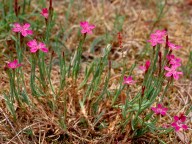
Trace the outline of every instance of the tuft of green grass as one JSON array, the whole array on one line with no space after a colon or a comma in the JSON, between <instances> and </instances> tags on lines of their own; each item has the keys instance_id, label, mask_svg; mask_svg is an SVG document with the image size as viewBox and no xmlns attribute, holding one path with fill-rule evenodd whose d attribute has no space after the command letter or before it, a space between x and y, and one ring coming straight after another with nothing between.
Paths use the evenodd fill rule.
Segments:
<instances>
[{"instance_id":1,"label":"tuft of green grass","mask_svg":"<svg viewBox=\"0 0 192 144\"><path fill-rule=\"evenodd\" d=\"M73 0L63 3L67 4L63 18L65 21L63 26L58 20L59 16L55 10L57 8L49 9L49 18L45 19L40 14L41 9L46 5L46 1L41 0L34 10L30 0L26 0L17 3L19 7L18 15L12 5L17 0L10 0L9 2L3 1L0 7L2 14L0 25L1 34L0 35L4 40L4 48L14 47L14 51L10 50L5 57L8 62L17 59L23 66L16 69L5 68L6 77L9 82L9 88L5 89L3 93L4 97L3 101L6 106L7 113L15 126L23 130L18 132L18 141L28 142L32 139L33 142L59 142L60 140L65 143L114 143L118 141L125 143L147 142L166 143L169 135L175 133L172 127L167 128L162 126L162 121L166 122L169 127L176 114L171 113L167 116L156 115L151 109L152 106L159 104L171 107L173 103L166 104L167 99L169 102L169 91L172 91L174 82L173 77L169 78L165 77L166 72L163 67L170 65L166 57L173 52L166 46L159 44L153 48L147 44L147 52L150 56L150 67L140 75L137 62L131 62L131 59L123 57L123 49L122 56L119 61L110 58L116 42L117 32L124 32L126 16L118 12L114 13L113 24L110 31L104 27L101 35L97 35L97 18L92 20L96 27L92 35L86 34L82 34L80 27L76 25L81 21L90 20L86 17L86 13L78 12L78 20L73 20L73 8L82 9L83 5L79 6L81 1L77 2ZM29 22L35 34L27 37L14 33L12 29L14 22L22 23ZM34 38L45 43L49 50L48 54L41 51L35 53L31 53L27 46L27 42ZM156 25L166 13L164 12L166 4L158 1L156 6L158 9L156 21L153 23L152 32ZM183 66L184 73L189 79L192 63L192 52L186 66ZM86 49L96 56L90 61L83 61L83 56ZM132 85L125 85L125 76L132 76L136 83ZM190 101L188 101L183 109L183 114L188 114L191 112ZM101 12L104 16L105 4L111 4L102 0L101 7ZM22 124L28 124L38 121L39 125L35 124L23 129ZM8 139L12 135L11 130L6 130ZM102 49L98 52L95 47L102 45ZM118 68L112 67L118 62ZM8 43L7 39L10 39L13 44ZM24 136L20 141L20 135ZM189 128L186 133L191 130ZM151 136L152 138L145 138ZM74 22L73 26L70 25Z\"/></svg>"}]
</instances>

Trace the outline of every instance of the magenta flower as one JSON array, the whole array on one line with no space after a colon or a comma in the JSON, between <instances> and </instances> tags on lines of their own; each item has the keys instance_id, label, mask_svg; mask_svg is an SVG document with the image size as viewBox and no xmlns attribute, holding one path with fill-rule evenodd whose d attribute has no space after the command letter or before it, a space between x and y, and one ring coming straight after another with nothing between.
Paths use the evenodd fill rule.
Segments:
<instances>
[{"instance_id":1,"label":"magenta flower","mask_svg":"<svg viewBox=\"0 0 192 144\"><path fill-rule=\"evenodd\" d=\"M181 59L179 58L175 58L177 57L173 58L170 60L170 63L172 66L177 68L177 67L181 66Z\"/></svg>"},{"instance_id":2,"label":"magenta flower","mask_svg":"<svg viewBox=\"0 0 192 144\"><path fill-rule=\"evenodd\" d=\"M86 21L84 22L80 22L80 25L82 29L81 30L82 35L83 34L88 33L88 34L92 34L92 31L95 27L95 25L91 25Z\"/></svg>"},{"instance_id":3,"label":"magenta flower","mask_svg":"<svg viewBox=\"0 0 192 144\"><path fill-rule=\"evenodd\" d=\"M18 63L18 60L13 60L15 61L10 62L6 65L8 65L8 68L13 69L15 69L22 66L22 65Z\"/></svg>"},{"instance_id":4,"label":"magenta flower","mask_svg":"<svg viewBox=\"0 0 192 144\"><path fill-rule=\"evenodd\" d=\"M145 72L148 71L148 70L150 66L150 61L148 59L145 64L145 66L139 66L139 69Z\"/></svg>"},{"instance_id":5,"label":"magenta flower","mask_svg":"<svg viewBox=\"0 0 192 144\"><path fill-rule=\"evenodd\" d=\"M171 125L173 128L174 126L175 131L179 131L180 129L187 130L188 128L188 127L185 123L186 119L186 115L185 117L182 113L178 118L178 116L174 116L174 121Z\"/></svg>"},{"instance_id":6,"label":"magenta flower","mask_svg":"<svg viewBox=\"0 0 192 144\"><path fill-rule=\"evenodd\" d=\"M39 49L40 50L46 53L48 52L48 49L45 44L41 42L37 42L35 38L34 40L29 41L27 44L30 48L30 52L32 53L36 53Z\"/></svg>"},{"instance_id":7,"label":"magenta flower","mask_svg":"<svg viewBox=\"0 0 192 144\"><path fill-rule=\"evenodd\" d=\"M174 43L168 42L168 44L169 48L173 50L177 50L181 48L181 46L173 44Z\"/></svg>"},{"instance_id":8,"label":"magenta flower","mask_svg":"<svg viewBox=\"0 0 192 144\"><path fill-rule=\"evenodd\" d=\"M151 107L152 111L154 111L154 113L158 115L161 114L163 116L165 116L168 109L163 107L161 104L158 104L157 107Z\"/></svg>"},{"instance_id":9,"label":"magenta flower","mask_svg":"<svg viewBox=\"0 0 192 144\"><path fill-rule=\"evenodd\" d=\"M165 30L156 30L154 34L153 32L150 36L150 39L146 42L150 42L152 46L157 46L155 45L160 44L164 43L164 42L163 38L167 35L167 31Z\"/></svg>"},{"instance_id":10,"label":"magenta flower","mask_svg":"<svg viewBox=\"0 0 192 144\"><path fill-rule=\"evenodd\" d=\"M181 66L181 59L179 58L177 58L173 55L167 55L167 58L169 62L172 66L176 68L180 66Z\"/></svg>"},{"instance_id":11,"label":"magenta flower","mask_svg":"<svg viewBox=\"0 0 192 144\"><path fill-rule=\"evenodd\" d=\"M154 36L151 36L149 40L146 41L149 42L150 42L152 46L157 46L155 45L160 44L164 43L164 40L160 37Z\"/></svg>"},{"instance_id":12,"label":"magenta flower","mask_svg":"<svg viewBox=\"0 0 192 144\"><path fill-rule=\"evenodd\" d=\"M171 77L172 75L174 79L177 80L179 79L179 75L182 75L184 73L176 71L176 67L173 66L170 68L166 66L164 69L168 71L165 75L167 77Z\"/></svg>"},{"instance_id":13,"label":"magenta flower","mask_svg":"<svg viewBox=\"0 0 192 144\"><path fill-rule=\"evenodd\" d=\"M30 28L30 24L28 23L24 23L26 24L22 25L18 23L14 23L14 26L12 30L13 32L17 32L22 34L22 36L26 37L28 35L32 35L33 33L33 31L28 28Z\"/></svg>"},{"instance_id":14,"label":"magenta flower","mask_svg":"<svg viewBox=\"0 0 192 144\"><path fill-rule=\"evenodd\" d=\"M48 9L47 8L43 8L41 12L41 15L47 19L49 15Z\"/></svg>"},{"instance_id":15,"label":"magenta flower","mask_svg":"<svg viewBox=\"0 0 192 144\"><path fill-rule=\"evenodd\" d=\"M129 77L124 76L124 82L122 83L130 85L135 83L135 82L130 75Z\"/></svg>"},{"instance_id":16,"label":"magenta flower","mask_svg":"<svg viewBox=\"0 0 192 144\"><path fill-rule=\"evenodd\" d=\"M172 53L171 55L167 55L167 58L170 62L170 60L175 58L175 57Z\"/></svg>"},{"instance_id":17,"label":"magenta flower","mask_svg":"<svg viewBox=\"0 0 192 144\"><path fill-rule=\"evenodd\" d=\"M165 30L156 30L154 34L153 32L150 36L151 37L157 37L162 38L166 36L167 35L167 31Z\"/></svg>"}]
</instances>

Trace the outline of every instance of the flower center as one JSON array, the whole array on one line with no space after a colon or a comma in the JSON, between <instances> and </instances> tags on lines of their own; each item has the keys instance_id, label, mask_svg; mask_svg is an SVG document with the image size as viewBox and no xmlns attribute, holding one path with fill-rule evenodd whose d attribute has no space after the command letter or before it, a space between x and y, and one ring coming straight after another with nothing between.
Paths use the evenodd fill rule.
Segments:
<instances>
[{"instance_id":1,"label":"flower center","mask_svg":"<svg viewBox=\"0 0 192 144\"><path fill-rule=\"evenodd\" d=\"M159 113L163 112L162 111L162 109L158 108L157 111Z\"/></svg>"},{"instance_id":2,"label":"flower center","mask_svg":"<svg viewBox=\"0 0 192 144\"><path fill-rule=\"evenodd\" d=\"M178 119L177 124L179 127L182 127L183 123L180 119L179 121Z\"/></svg>"}]
</instances>

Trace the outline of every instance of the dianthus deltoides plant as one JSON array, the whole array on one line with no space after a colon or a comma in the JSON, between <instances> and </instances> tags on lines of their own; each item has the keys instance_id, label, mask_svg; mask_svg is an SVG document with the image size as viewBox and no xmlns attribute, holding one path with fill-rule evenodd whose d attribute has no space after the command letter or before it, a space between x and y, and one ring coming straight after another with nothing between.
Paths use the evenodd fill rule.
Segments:
<instances>
[{"instance_id":1,"label":"dianthus deltoides plant","mask_svg":"<svg viewBox=\"0 0 192 144\"><path fill-rule=\"evenodd\" d=\"M116 109L119 110L119 123L115 128L121 130L122 134L126 133L127 127L131 126L131 130L127 136L127 141L140 137L148 133L152 133L157 136L174 131L184 131L189 129L186 120L185 112L181 113L176 113L171 119L171 121L166 123L165 126L159 126L158 123L161 117L166 117L172 104L164 105L164 97L166 97L167 92L172 85L183 73L179 71L181 64L181 59L177 57L173 54L175 50L180 50L181 46L176 45L169 41L168 36L168 32L165 30L157 30L150 35L150 39L148 41L151 45L151 59L146 61L142 66L137 66L133 65L130 70L124 64L118 83L119 86L112 90L110 89L112 76L111 71L111 63L109 56L111 48L109 43L104 50L103 56L99 58L95 58L90 64L86 66L85 73L83 79L81 70L82 66L82 61L83 45L87 37L92 34L97 27L89 22L85 21L80 22L80 30L81 36L76 49L70 60L66 61L67 57L64 52L60 51L56 52L49 48L49 39L54 19L52 4L50 1L50 6L48 9L44 7L39 15L45 19L46 30L44 37L37 37L30 24L22 21L18 18L16 22L12 24L12 32L14 36L16 55L10 53L10 60L5 66L5 70L9 78L10 86L10 91L4 93L7 107L15 120L17 120L17 116L14 104L16 103L23 108L30 106L35 106L34 99L41 101L42 98L47 98L50 103L50 107L54 113L59 109L59 100L62 100L64 107L63 113L58 121L62 130L67 131L70 126L66 124L68 120L67 108L69 96L64 92L68 89L69 83L68 79L72 79L71 83L78 86L78 90L81 91L81 96L77 98L79 102L75 105L79 105L80 109L88 127L94 132L96 128L103 129L107 129L108 125L103 116L107 112L99 110L100 105L108 99L106 105L112 109ZM53 85L51 76L54 59L58 59L59 63L58 75L59 77L59 85ZM140 86L137 82L137 76L134 76L132 72L134 71L135 67L143 72L143 81ZM29 84L25 82L28 77L25 77L25 64L28 60L31 67ZM130 91L134 84L140 89L134 97ZM16 16L20 15L15 7L15 12ZM92 120L88 119L89 115L93 116ZM77 85L79 80L81 76L81 83ZM118 43L122 44L122 40Z\"/></svg>"}]
</instances>

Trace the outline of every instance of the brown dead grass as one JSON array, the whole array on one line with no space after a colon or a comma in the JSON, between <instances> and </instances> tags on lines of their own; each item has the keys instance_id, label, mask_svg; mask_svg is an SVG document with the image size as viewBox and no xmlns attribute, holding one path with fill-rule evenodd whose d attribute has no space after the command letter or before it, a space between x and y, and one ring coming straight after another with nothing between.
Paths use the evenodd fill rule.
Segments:
<instances>
[{"instance_id":1,"label":"brown dead grass","mask_svg":"<svg viewBox=\"0 0 192 144\"><path fill-rule=\"evenodd\" d=\"M42 97L38 100L30 95L30 98L34 105L29 107L25 105L21 106L15 103L15 107L17 114L17 121L13 120L5 105L3 94L0 92L0 140L1 143L44 143L42 144L51 143L110 143L157 143L157 136L150 134L146 134L145 136L135 140L129 139L132 132L129 123L126 128L126 132L121 134L119 124L122 118L120 109L111 108L111 103L110 99L104 99L99 106L98 113L104 112L104 115L100 118L98 122L94 123L94 116L90 110L90 106L96 97L87 101L83 111L79 105L79 101L82 97L82 93L84 93L84 89L78 89L78 85L82 80L81 76L75 84L71 78L67 79L67 87L62 91L57 99L57 107L52 111L50 104L53 99L52 94L47 91L47 98ZM72 13L70 14L68 27L73 28L74 33L77 33L77 28L80 22L84 18L97 26L94 34L90 36L85 48L86 52L85 57L85 63L88 63L90 54L88 49L92 40L106 32L105 30L112 31L116 12L125 16L125 21L123 27L123 50L127 52L128 62L127 66L130 67L133 63L142 64L144 60L139 57L146 43L147 36L153 29L162 28L167 28L171 41L183 46L182 50L176 52L177 56L181 57L184 64L185 64L189 55L189 50L191 50L191 35L192 31L190 15L192 14L191 7L181 0L177 3L173 1L169 1L166 7L167 13L155 26L153 20L157 17L155 3L151 0L147 6L145 0L130 1L122 0L114 0L104 1L104 6L97 0L87 0L79 3L75 1L74 5L71 9ZM186 110L191 105L192 99L192 84L191 80L182 79L178 82L175 82L173 87L169 91L164 103L170 105L169 113L168 117L160 119L159 125L166 123L170 123L173 116ZM55 36L59 28L59 23L64 24L65 20L64 15L68 6L68 2L58 0L54 2L54 9L58 14L58 20L53 33L52 37ZM160 137L169 144L176 143L186 143L181 134L171 133ZM121 60L121 50L116 46L117 40L113 38L113 52L111 55L111 59L117 62ZM75 34L67 38L66 45L69 51L74 50L78 42ZM1 67L1 72L0 76L1 80L0 87L7 91L9 90L9 83L6 75ZM113 89L120 71L116 69L112 70L111 89ZM56 65L53 69L53 84L58 86L58 77L56 76L58 72ZM189 141L192 134L191 130L187 130L185 138ZM59 121L67 123L67 130L63 129L59 123ZM137 79L142 81L142 75L134 70L134 75L138 76ZM100 54L105 45L99 44L97 53ZM107 128L101 130L97 129L99 125L104 125L106 122ZM136 85L131 91L133 95L139 89ZM61 116L65 113L66 109L67 120L63 120ZM75 8L81 3L82 7L78 12ZM188 123L189 127L192 121L190 112ZM67 97L66 107L62 98ZM146 54L145 59L150 58ZM100 93L99 91L94 95L96 96ZM37 7L34 3L32 7ZM27 72L25 77L29 77ZM82 18L78 18L79 14ZM4 60L4 56L0 59ZM30 132L33 134L25 134Z\"/></svg>"}]
</instances>

